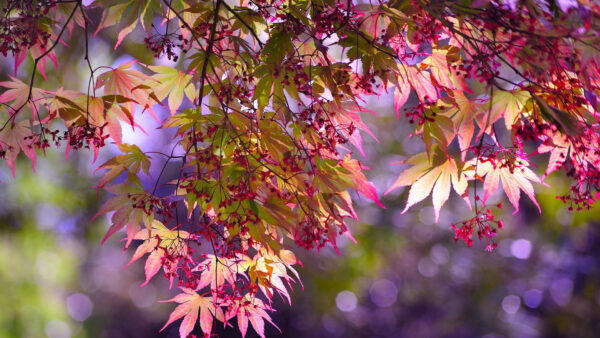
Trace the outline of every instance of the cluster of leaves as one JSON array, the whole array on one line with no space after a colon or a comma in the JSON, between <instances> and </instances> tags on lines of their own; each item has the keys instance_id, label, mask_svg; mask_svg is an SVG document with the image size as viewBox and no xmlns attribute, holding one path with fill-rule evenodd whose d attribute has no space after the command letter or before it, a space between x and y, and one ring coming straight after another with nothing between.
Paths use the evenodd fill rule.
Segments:
<instances>
[{"instance_id":1,"label":"cluster of leaves","mask_svg":"<svg viewBox=\"0 0 600 338\"><path fill-rule=\"evenodd\" d=\"M20 150L35 162L36 150L66 141L68 149L91 148L96 154L109 136L122 152L99 167L107 170L97 187L114 195L97 214L113 212L107 238L125 227L127 245L141 240L131 261L146 257L146 283L160 271L183 292L170 300L178 304L166 325L182 317L180 336L189 335L198 319L203 333L209 336L218 321L227 327L235 316L243 336L249 324L262 336L275 293L289 301L292 282L299 280L293 266L298 263L290 247L320 248L330 243L335 249L337 235L350 235L345 218L356 218L349 190L353 189L383 207L373 185L365 178L363 165L352 156L348 142L363 155L361 132L373 135L361 120L366 97L393 92L397 118L402 110L426 149L402 163L409 164L388 191L410 185L405 211L432 194L436 220L452 189L470 205L473 199L476 217L453 226L457 237L470 244L475 229L491 251L497 230L502 224L484 203L501 185L511 204L518 210L521 189L535 204L534 183L544 183L531 168L530 155L551 152L546 175L562 167L575 183L568 194L559 198L578 209L588 208L598 197L599 166L597 119L600 88L600 5L592 1L450 1L398 0L369 3L324 1L241 1L238 7L226 1L149 0L145 1L98 0L85 7L81 1L4 2L3 30L28 33L29 39L0 35L1 52L13 54L16 69L29 53L43 75L46 56L55 61L55 46L78 24L86 38L85 57L91 74L87 93L61 88L53 91L34 87L35 70L27 84L15 78L0 83L5 90L0 96L5 122L0 130L0 153L15 172L15 160ZM148 65L133 61L114 67L92 67L87 49L92 7L103 9L96 33L109 26L119 26L115 49L140 25L147 35L145 42L156 56L178 61L177 66ZM158 105L166 105L172 115L160 127L176 130L176 148L180 155L145 152L137 146L122 143L121 122L137 127L133 112L138 107L152 114ZM162 161L162 167L153 187L144 186L140 177ZM180 163L177 176L164 182L163 173L171 161ZM50 130L50 122L63 121L65 130ZM483 197L477 195L477 181L483 181Z\"/></svg>"}]
</instances>

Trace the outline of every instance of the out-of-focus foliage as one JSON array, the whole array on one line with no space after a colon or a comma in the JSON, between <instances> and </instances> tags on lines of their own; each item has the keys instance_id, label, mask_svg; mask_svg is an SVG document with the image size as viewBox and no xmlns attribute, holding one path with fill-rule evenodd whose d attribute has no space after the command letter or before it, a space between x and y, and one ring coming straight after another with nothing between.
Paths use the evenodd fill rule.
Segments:
<instances>
[{"instance_id":1,"label":"out-of-focus foliage","mask_svg":"<svg viewBox=\"0 0 600 338\"><path fill-rule=\"evenodd\" d=\"M28 171L22 171L14 181L0 190L0 197L3 202L0 208L0 281L3 290L0 294L0 337L48 337L55 338L78 337L145 337L153 335L160 329L163 318L167 315L166 306L149 308L159 299L166 299L169 295L164 286L154 283L141 289L143 265L135 264L130 270L122 270L127 261L118 241L110 241L100 247L100 241L104 235L106 222L104 218L90 223L90 219L99 206L98 198L93 190L89 189L91 174L88 170L89 158L75 157L71 163L66 163L59 158L63 155L50 152L38 165L38 174ZM10 179L10 171L4 170L0 173L1 180Z\"/></svg>"},{"instance_id":2,"label":"out-of-focus foliage","mask_svg":"<svg viewBox=\"0 0 600 338\"><path fill-rule=\"evenodd\" d=\"M52 155L40 164L43 173L37 175L28 170L19 174L19 179L8 185L4 184L0 192L0 198L3 202L0 208L0 279L4 292L0 292L0 324L2 336L15 337L33 337L54 332L74 332L79 326L69 315L65 302L68 296L78 290L77 282L79 274L80 256L85 249L75 236L81 237L85 234L86 210L93 206L93 195L81 186L88 184L87 176L79 176L73 167L66 167ZM0 176L3 182L9 178L9 173L3 170ZM58 163L51 164L52 159Z\"/></svg>"}]
</instances>

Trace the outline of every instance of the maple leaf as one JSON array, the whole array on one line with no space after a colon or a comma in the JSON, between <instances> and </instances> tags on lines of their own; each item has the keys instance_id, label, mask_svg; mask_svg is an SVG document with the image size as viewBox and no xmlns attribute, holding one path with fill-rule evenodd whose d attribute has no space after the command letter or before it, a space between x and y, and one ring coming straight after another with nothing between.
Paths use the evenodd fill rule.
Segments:
<instances>
[{"instance_id":1,"label":"maple leaf","mask_svg":"<svg viewBox=\"0 0 600 338\"><path fill-rule=\"evenodd\" d=\"M134 196L139 199L137 203L141 203L141 197L147 195L145 190L136 174L141 170L148 174L150 163L150 158L134 145L120 144L118 148L126 154L116 156L109 160L97 169L110 169L100 181L97 187L98 189L102 187L108 191L116 195L106 202L92 219L96 218L100 215L111 211L115 211L111 219L112 224L101 243L103 243L113 234L117 231L126 226L127 234L127 246L134 239L140 228L143 220L145 224L149 227L153 224L152 217L147 215L144 211L143 206L139 207L134 207L135 202L131 199ZM128 181L107 187L105 185L126 171Z\"/></svg>"},{"instance_id":2,"label":"maple leaf","mask_svg":"<svg viewBox=\"0 0 600 338\"><path fill-rule=\"evenodd\" d=\"M548 135L538 147L537 152L542 153L550 152L547 168L543 177L544 178L551 174L554 171L561 168L566 161L573 147L572 143L568 136L562 134L557 131L547 131Z\"/></svg>"},{"instance_id":3,"label":"maple leaf","mask_svg":"<svg viewBox=\"0 0 600 338\"><path fill-rule=\"evenodd\" d=\"M385 206L381 203L377 194L375 186L370 182L368 181L362 171L365 167L358 161L351 158L348 154L344 156L341 166L349 172L348 177L349 175L349 179L353 180L355 184L354 188L364 196L373 201L380 207L385 209ZM344 176L341 172L339 176Z\"/></svg>"},{"instance_id":4,"label":"maple leaf","mask_svg":"<svg viewBox=\"0 0 600 338\"><path fill-rule=\"evenodd\" d=\"M397 85L394 90L394 109L398 120L400 117L400 110L405 104L407 102L411 92L410 84L406 80L402 80Z\"/></svg>"},{"instance_id":5,"label":"maple leaf","mask_svg":"<svg viewBox=\"0 0 600 338\"><path fill-rule=\"evenodd\" d=\"M58 116L63 122L67 128L71 127L73 125L84 125L86 121L85 116L85 109L76 101L82 101L85 103L82 99L83 94L79 92L65 89L61 87L55 91L47 91L47 93L52 95L45 100L46 106L49 112L48 116L41 122L47 123Z\"/></svg>"},{"instance_id":6,"label":"maple leaf","mask_svg":"<svg viewBox=\"0 0 600 338\"><path fill-rule=\"evenodd\" d=\"M101 243L103 243L113 234L125 226L128 235L127 243L131 242L135 235L141 227L142 221L145 217L144 209L138 208L134 208L132 199L127 196L143 196L147 193L140 184L133 185L126 183L122 183L103 188L116 195L106 202L92 219L92 220L105 213L111 211L115 211L111 218L111 225ZM151 222L146 221L145 224L151 224Z\"/></svg>"},{"instance_id":7,"label":"maple leaf","mask_svg":"<svg viewBox=\"0 0 600 338\"><path fill-rule=\"evenodd\" d=\"M108 133L117 144L122 143L122 132L119 120L125 121L129 123L133 126L138 126L135 122L130 112L125 105L134 101L119 95L106 95L101 97L89 96L83 93L67 90L60 89L55 92L47 92L55 95L45 100L50 114L42 122L48 122L58 116L63 120L67 128L74 126L84 126L88 124L102 127L106 126ZM99 147L92 143L95 161L98 155ZM66 149L66 155L67 159L72 144L68 143Z\"/></svg>"},{"instance_id":8,"label":"maple leaf","mask_svg":"<svg viewBox=\"0 0 600 338\"><path fill-rule=\"evenodd\" d=\"M41 56L45 54L45 56L40 59L37 64L37 70L41 73L45 80L48 80L45 71L46 58L49 58L54 64L56 69L58 69L58 65L56 55L54 51L47 52L45 47L49 43L45 41L39 41L29 49L21 49L14 57L14 73L16 77L16 75L19 67L26 58L29 53L34 60Z\"/></svg>"},{"instance_id":9,"label":"maple leaf","mask_svg":"<svg viewBox=\"0 0 600 338\"><path fill-rule=\"evenodd\" d=\"M258 298L246 295L242 302L246 304L237 308L238 326L243 338L247 332L248 322L249 321L254 329L260 337L265 338L264 329L264 322L265 320L280 330L272 321L271 318L266 311L271 309L263 301Z\"/></svg>"},{"instance_id":10,"label":"maple leaf","mask_svg":"<svg viewBox=\"0 0 600 338\"><path fill-rule=\"evenodd\" d=\"M164 100L168 95L168 105L172 115L177 111L183 102L184 94L192 102L197 99L198 94L194 85L192 82L192 75L181 72L174 68L166 66L149 66L150 69L157 73L151 77L158 83L153 89L159 101Z\"/></svg>"},{"instance_id":11,"label":"maple leaf","mask_svg":"<svg viewBox=\"0 0 600 338\"><path fill-rule=\"evenodd\" d=\"M97 188L103 187L121 174L126 171L133 174L138 174L141 168L147 176L149 173L149 169L151 164L150 160L150 156L146 155L137 145L119 144L118 147L124 154L113 157L100 166L97 170L105 169L109 169L98 183Z\"/></svg>"},{"instance_id":12,"label":"maple leaf","mask_svg":"<svg viewBox=\"0 0 600 338\"><path fill-rule=\"evenodd\" d=\"M200 290L209 285L211 290L216 290L218 285L222 285L226 281L232 284L235 283L235 279L236 271L239 271L238 267L238 262L222 257L218 257L210 254L206 255L206 259L196 266L192 271L202 271L196 290ZM242 267L240 271L245 271Z\"/></svg>"},{"instance_id":13,"label":"maple leaf","mask_svg":"<svg viewBox=\"0 0 600 338\"><path fill-rule=\"evenodd\" d=\"M433 102L437 100L438 96L438 91L431 81L431 73L418 69L414 66L399 65L399 77L404 85L399 86L403 94L406 90L406 83L410 84L410 87L416 92L417 96L421 102Z\"/></svg>"},{"instance_id":14,"label":"maple leaf","mask_svg":"<svg viewBox=\"0 0 600 338\"><path fill-rule=\"evenodd\" d=\"M122 143L122 133L121 126L119 119L124 120L133 124L133 117L129 111L124 107L109 101L104 97L95 97L91 96L85 99L88 101L87 106L89 113L90 122L95 125L102 126L106 125L110 137L118 144ZM132 101L123 98L124 102ZM87 97L84 94L81 98Z\"/></svg>"},{"instance_id":15,"label":"maple leaf","mask_svg":"<svg viewBox=\"0 0 600 338\"><path fill-rule=\"evenodd\" d=\"M378 115L375 112L362 108L354 102L345 102L339 103L335 101L331 101L326 107L331 109L337 113L332 116L332 118L337 124L341 126L340 130L341 134L349 140L359 151L364 158L367 158L362 145L362 139L359 130L361 130L369 134L375 141L379 143L379 141L375 135L361 119L359 113L370 113L374 115ZM348 127L351 125L357 128L353 133L350 133Z\"/></svg>"},{"instance_id":16,"label":"maple leaf","mask_svg":"<svg viewBox=\"0 0 600 338\"><path fill-rule=\"evenodd\" d=\"M258 111L257 113L260 118L264 109L269 103L270 100L274 82L272 77L268 76L263 76L257 83L254 90L253 96L253 100L256 100L258 107Z\"/></svg>"},{"instance_id":17,"label":"maple leaf","mask_svg":"<svg viewBox=\"0 0 600 338\"><path fill-rule=\"evenodd\" d=\"M156 97L151 87L157 85L153 78L137 70L131 68L138 60L132 60L99 75L96 81L95 89L103 88L105 94L118 95L129 100L122 103L130 113L134 112L134 103L136 103L151 114L156 121L160 122L152 109L153 104L160 104L161 100Z\"/></svg>"},{"instance_id":18,"label":"maple leaf","mask_svg":"<svg viewBox=\"0 0 600 338\"><path fill-rule=\"evenodd\" d=\"M200 295L195 291L190 289L182 288L182 293L169 300L160 302L175 302L180 304L172 312L166 324L162 327L160 331L164 330L166 327L179 318L184 317L179 328L179 333L181 338L187 337L193 329L198 319L202 330L206 337L211 335L213 318L215 317L222 321L224 317L221 308L216 306L211 297L204 297Z\"/></svg>"},{"instance_id":19,"label":"maple leaf","mask_svg":"<svg viewBox=\"0 0 600 338\"><path fill-rule=\"evenodd\" d=\"M420 153L397 164L409 164L413 166L404 170L384 195L389 193L394 189L405 186L411 186L407 203L402 213L405 213L410 207L423 200L433 192L432 197L436 223L439 219L439 213L441 208L449 198L450 191L452 186L459 196L465 196L468 187L467 178L462 170L463 166L456 163L456 161L436 148L431 163L425 153ZM470 205L467 198L465 201Z\"/></svg>"},{"instance_id":20,"label":"maple leaf","mask_svg":"<svg viewBox=\"0 0 600 338\"><path fill-rule=\"evenodd\" d=\"M127 8L131 2L126 2L128 3L123 3L108 7L108 10L103 11L102 16L95 32L94 36L98 34L103 28L109 27L118 23L122 18L123 13Z\"/></svg>"},{"instance_id":21,"label":"maple leaf","mask_svg":"<svg viewBox=\"0 0 600 338\"><path fill-rule=\"evenodd\" d=\"M8 165L11 169L14 178L15 176L15 167L17 155L22 151L32 162L32 168L35 169L36 157L36 152L31 140L34 135L29 127L28 129L29 122L27 121L16 122L14 125L7 125L0 133L0 151L4 152L4 157Z\"/></svg>"},{"instance_id":22,"label":"maple leaf","mask_svg":"<svg viewBox=\"0 0 600 338\"><path fill-rule=\"evenodd\" d=\"M273 295L273 291L277 291L282 296L286 298L289 304L291 304L291 298L287 289L292 287L291 282L293 279L286 273L289 269L295 276L298 281L300 281L298 273L292 266L298 262L294 254L288 250L281 250L278 254L265 246L251 259L246 256L240 256L241 260L238 263L239 271L247 271L248 276L253 283L258 285L263 293L268 296L269 301ZM287 286L282 282L286 282Z\"/></svg>"},{"instance_id":23,"label":"maple leaf","mask_svg":"<svg viewBox=\"0 0 600 338\"><path fill-rule=\"evenodd\" d=\"M432 73L427 72L424 70L412 66L403 65L398 67L401 69L396 79L397 83L394 92L394 109L398 120L400 117L400 110L408 100L412 89L414 90L420 102L432 102L436 101L439 95L435 85L431 80L432 77L439 76L444 73L437 68L432 68ZM451 82L449 78L447 82ZM453 86L448 88L455 88Z\"/></svg>"},{"instance_id":24,"label":"maple leaf","mask_svg":"<svg viewBox=\"0 0 600 338\"><path fill-rule=\"evenodd\" d=\"M126 265L126 267L130 265L145 255L151 252L156 249L157 245L160 243L160 239L153 235L153 229L140 229L131 239L126 237L127 243L125 244L125 248L128 248L132 240L143 240L142 244L139 245L136 249L130 260Z\"/></svg>"},{"instance_id":25,"label":"maple leaf","mask_svg":"<svg viewBox=\"0 0 600 338\"><path fill-rule=\"evenodd\" d=\"M129 35L137 26L139 20L146 31L150 31L155 13L162 13L161 2L157 0L139 1L130 0L124 3L114 5L110 4L104 4L106 10L104 11L99 24L93 36L98 34L100 30L122 22L126 26L119 31L114 49L118 47L127 35ZM95 1L96 5L104 3L105 0Z\"/></svg>"},{"instance_id":26,"label":"maple leaf","mask_svg":"<svg viewBox=\"0 0 600 338\"><path fill-rule=\"evenodd\" d=\"M600 155L597 151L600 147L599 140L592 136L597 130L590 129L579 139L568 136L561 133L557 130L548 130L542 138L542 143L538 146L537 153L544 153L550 152L547 168L543 177L544 178L554 171L561 168L568 160L575 170L580 170L595 167L600 167Z\"/></svg>"},{"instance_id":27,"label":"maple leaf","mask_svg":"<svg viewBox=\"0 0 600 338\"><path fill-rule=\"evenodd\" d=\"M520 191L522 190L533 202L541 214L541 209L536 200L533 186L531 182L539 183L547 186L529 167L529 161L521 157L516 157L511 159L512 163L509 165L500 161L496 162L492 161L478 161L476 158L466 162L470 169L465 172L470 177L481 178L485 177L483 186L484 194L482 201L485 204L489 196L497 190L502 182L502 187L505 193L515 210L513 214L517 213L519 209Z\"/></svg>"},{"instance_id":28,"label":"maple leaf","mask_svg":"<svg viewBox=\"0 0 600 338\"><path fill-rule=\"evenodd\" d=\"M151 225L126 238L127 242L125 248L129 247L132 240L143 240L143 243L138 246L131 259L126 266L130 265L146 254L150 254L145 263L145 272L146 280L141 284L141 288L148 283L158 272L162 266L162 259L166 254L175 258L170 269L165 268L165 272L174 272L181 256L187 255L188 246L186 241L189 237L189 232L177 229L168 229L162 222L153 219L144 221L146 224L150 223ZM174 278L170 278L171 284Z\"/></svg>"},{"instance_id":29,"label":"maple leaf","mask_svg":"<svg viewBox=\"0 0 600 338\"><path fill-rule=\"evenodd\" d=\"M482 105L469 99L460 91L453 91L448 94L452 95L447 97L441 101L449 102L455 107L448 110L443 114L451 118L454 126L454 131L458 141L461 152L461 160L465 160L469 148L473 137L475 128L474 121L476 116L481 110Z\"/></svg>"},{"instance_id":30,"label":"maple leaf","mask_svg":"<svg viewBox=\"0 0 600 338\"><path fill-rule=\"evenodd\" d=\"M155 250L150 253L146 261L144 269L146 278L144 282L139 286L141 287L145 286L158 272L163 265L162 262L162 258L164 257L164 253L159 250Z\"/></svg>"},{"instance_id":31,"label":"maple leaf","mask_svg":"<svg viewBox=\"0 0 600 338\"><path fill-rule=\"evenodd\" d=\"M453 46L445 46L440 48L433 48L429 57L422 61L422 64L429 65L432 76L438 84L451 90L458 90L467 92L471 91L463 78L456 76L450 70L449 65L457 62L459 57L458 55L459 49Z\"/></svg>"},{"instance_id":32,"label":"maple leaf","mask_svg":"<svg viewBox=\"0 0 600 338\"><path fill-rule=\"evenodd\" d=\"M493 124L501 118L504 118L504 122L507 130L511 130L513 126L524 109L527 102L530 100L531 96L528 91L520 90L512 90L510 91L504 90L494 91L493 96L485 103L481 109L485 114L478 115L477 121L481 129L479 134L486 133L490 134L491 129Z\"/></svg>"},{"instance_id":33,"label":"maple leaf","mask_svg":"<svg viewBox=\"0 0 600 338\"><path fill-rule=\"evenodd\" d=\"M555 125L561 133L573 137L582 137L583 130L579 126L579 120L577 116L549 105L541 98L536 95L532 96L538 106L540 114L543 119Z\"/></svg>"},{"instance_id":34,"label":"maple leaf","mask_svg":"<svg viewBox=\"0 0 600 338\"><path fill-rule=\"evenodd\" d=\"M16 109L22 106L27 102L31 111L33 120L37 119L36 113L40 111L40 105L44 98L44 91L38 88L31 88L32 95L30 101L28 101L30 87L18 79L10 76L11 81L4 81L0 82L0 86L8 89L0 95L0 102L10 107L8 110L9 114L14 114Z\"/></svg>"}]
</instances>

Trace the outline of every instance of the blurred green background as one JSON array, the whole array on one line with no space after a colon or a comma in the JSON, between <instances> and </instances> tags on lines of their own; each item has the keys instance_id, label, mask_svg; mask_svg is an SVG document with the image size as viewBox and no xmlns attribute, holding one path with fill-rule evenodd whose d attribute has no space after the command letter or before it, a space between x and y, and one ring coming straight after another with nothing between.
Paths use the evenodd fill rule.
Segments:
<instances>
[{"instance_id":1,"label":"blurred green background","mask_svg":"<svg viewBox=\"0 0 600 338\"><path fill-rule=\"evenodd\" d=\"M454 243L450 224L470 217L470 211L455 194L443 211L438 224L434 224L431 204L428 200L401 215L408 189L399 189L384 198L385 210L363 199L355 198L360 221L349 225L358 244L340 238L340 257L331 248L298 254L305 267L299 269L304 286L296 285L292 307L278 299L273 317L285 337L597 337L600 333L600 233L598 208L582 214L568 212L555 195L564 193L569 185L558 172L547 179L552 188L536 187L543 214L539 215L532 203L523 197L520 213L513 215L509 205L501 216L506 225L497 238L499 248L488 254L478 242L470 249L462 242ZM171 296L166 280L158 277L142 289L143 261L124 268L134 248L125 253L117 235L100 245L108 224L106 216L89 222L106 197L92 189L99 179L94 169L115 151L113 145L101 151L100 159L93 165L90 154L71 152L69 162L64 160L64 149L53 150L39 160L34 174L28 161L20 158L15 180L4 163L0 165L0 320L0 337L177 337L177 326L172 326L158 333L174 305L155 302ZM368 105L380 115L365 117L381 144L365 137L367 158L362 161L372 169L367 175L383 193L404 167L389 164L421 150L420 141L406 136L411 132L405 120L396 121L389 95L384 95ZM48 83L38 83L45 88L81 89L86 87L88 74L82 58L82 38L75 35L69 42L72 47L59 46L59 71L47 64ZM93 66L116 64L134 58L147 63L154 62L144 45L127 42L115 52L109 42L117 31L108 28L90 45ZM125 142L137 142L145 151L161 149L170 142L155 129L159 124L143 115L142 123L149 135L124 133ZM0 80L6 80L13 68L12 59L2 59ZM30 60L19 71L19 78L25 79L32 70ZM143 34L136 30L129 41L143 41ZM219 331L224 336L240 336L234 329ZM281 335L277 329L268 327L268 336ZM503 200L503 195L497 194L491 198L491 204Z\"/></svg>"}]
</instances>

